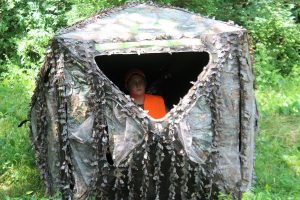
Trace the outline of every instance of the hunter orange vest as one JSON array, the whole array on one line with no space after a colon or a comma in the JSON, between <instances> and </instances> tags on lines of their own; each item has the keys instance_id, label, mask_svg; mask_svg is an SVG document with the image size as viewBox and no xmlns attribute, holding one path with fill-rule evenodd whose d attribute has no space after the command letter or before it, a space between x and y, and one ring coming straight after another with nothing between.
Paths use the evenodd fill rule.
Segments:
<instances>
[{"instance_id":1,"label":"hunter orange vest","mask_svg":"<svg viewBox=\"0 0 300 200\"><path fill-rule=\"evenodd\" d=\"M148 110L149 111L148 114L149 115L153 118L158 119L164 117L166 113L166 110L163 98L160 96L155 95L145 94L144 101L144 110Z\"/></svg>"}]
</instances>

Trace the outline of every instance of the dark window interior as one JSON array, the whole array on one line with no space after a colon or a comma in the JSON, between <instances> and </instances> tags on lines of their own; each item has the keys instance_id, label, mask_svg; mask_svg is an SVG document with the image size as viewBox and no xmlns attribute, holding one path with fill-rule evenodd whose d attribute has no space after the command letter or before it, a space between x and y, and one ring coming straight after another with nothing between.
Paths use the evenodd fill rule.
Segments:
<instances>
[{"instance_id":1,"label":"dark window interior","mask_svg":"<svg viewBox=\"0 0 300 200\"><path fill-rule=\"evenodd\" d=\"M153 53L137 55L138 54L121 54L98 56L95 59L97 64L102 72L113 82L118 86L118 88L128 94L124 86L124 78L127 71L133 68L137 68L143 70L146 76L147 84L146 93L154 94L163 96L166 105L168 109L171 109L173 105L178 103L180 99L185 95L192 86L191 81L195 82L198 76L202 71L204 66L208 65L209 59L209 54L206 52L177 52L172 54L166 53Z\"/></svg>"}]
</instances>

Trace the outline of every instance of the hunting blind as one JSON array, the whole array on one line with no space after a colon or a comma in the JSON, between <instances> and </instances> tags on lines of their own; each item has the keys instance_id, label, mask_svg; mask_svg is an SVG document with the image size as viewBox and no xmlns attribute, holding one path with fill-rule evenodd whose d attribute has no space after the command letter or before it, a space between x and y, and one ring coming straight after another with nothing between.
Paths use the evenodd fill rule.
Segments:
<instances>
[{"instance_id":1,"label":"hunting blind","mask_svg":"<svg viewBox=\"0 0 300 200\"><path fill-rule=\"evenodd\" d=\"M160 6L151 3L143 4L134 3L125 6L106 10L86 20L59 31L53 39L40 72L30 111L32 140L38 166L45 184L46 193L51 195L60 190L63 199L85 199L94 197L100 199L208 199L215 198L219 192L230 193L236 198L240 198L242 192L249 190L253 181L255 136L257 129L257 113L253 87L252 61L249 50L250 45L247 31L239 26L207 18L179 8ZM124 87L124 75L130 68L139 68L145 72L147 80L147 92L160 95L164 98L168 112L166 116L160 119L153 119L131 99Z\"/></svg>"}]
</instances>

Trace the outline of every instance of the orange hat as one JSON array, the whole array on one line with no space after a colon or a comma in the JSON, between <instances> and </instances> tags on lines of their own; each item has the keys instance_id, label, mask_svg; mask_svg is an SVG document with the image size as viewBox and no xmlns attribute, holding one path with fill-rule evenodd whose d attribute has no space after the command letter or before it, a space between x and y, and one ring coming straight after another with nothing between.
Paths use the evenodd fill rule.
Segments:
<instances>
[{"instance_id":1,"label":"orange hat","mask_svg":"<svg viewBox=\"0 0 300 200\"><path fill-rule=\"evenodd\" d=\"M129 81L133 75L139 75L145 79L146 81L146 77L143 71L139 69L135 68L133 69L132 69L126 73L125 78L125 87L128 91L128 87L127 86Z\"/></svg>"}]
</instances>

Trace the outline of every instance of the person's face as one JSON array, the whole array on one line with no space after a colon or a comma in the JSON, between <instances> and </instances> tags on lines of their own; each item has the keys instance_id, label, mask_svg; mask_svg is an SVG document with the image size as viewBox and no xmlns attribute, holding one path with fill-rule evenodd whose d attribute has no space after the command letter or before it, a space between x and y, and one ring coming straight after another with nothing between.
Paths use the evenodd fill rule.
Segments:
<instances>
[{"instance_id":1,"label":"person's face","mask_svg":"<svg viewBox=\"0 0 300 200\"><path fill-rule=\"evenodd\" d=\"M130 79L128 83L128 87L130 94L131 95L138 96L143 95L145 94L145 90L146 84L145 79L139 75L133 75Z\"/></svg>"}]
</instances>

